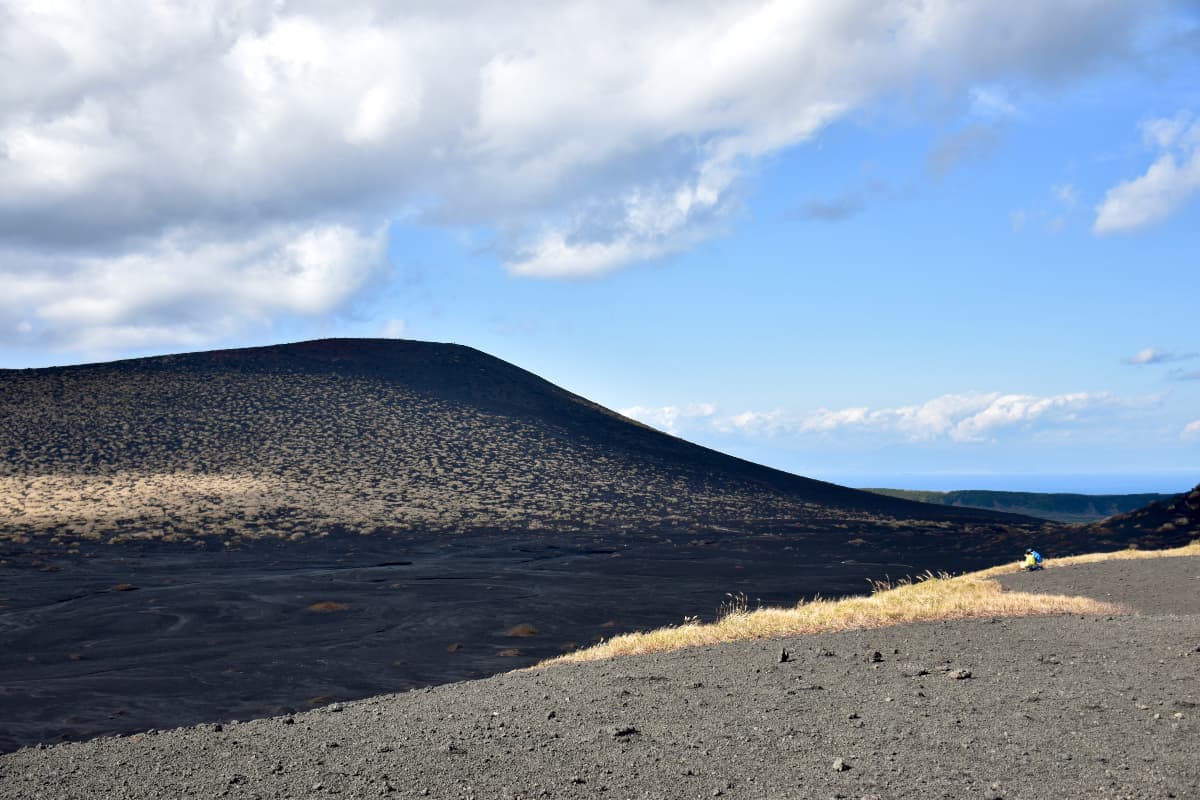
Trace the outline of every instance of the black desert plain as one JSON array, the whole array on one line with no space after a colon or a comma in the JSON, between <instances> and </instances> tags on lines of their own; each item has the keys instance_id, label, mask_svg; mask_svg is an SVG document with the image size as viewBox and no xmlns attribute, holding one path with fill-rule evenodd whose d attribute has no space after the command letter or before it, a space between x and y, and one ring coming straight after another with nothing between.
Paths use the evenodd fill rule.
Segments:
<instances>
[{"instance_id":1,"label":"black desert plain","mask_svg":"<svg viewBox=\"0 0 1200 800\"><path fill-rule=\"evenodd\" d=\"M1053 559L1079 553L1181 547L1200 535L1200 489L1097 522L1074 525L968 507L926 504L811 480L733 458L645 427L493 357L462 346L390 340L326 340L0 374L0 753L0 798L299 797L1200 797L1200 559L1194 555L1054 566ZM533 665L630 631L711 620L734 608L868 593L872 582L928 572L960 573L1014 561L1029 543L1051 556L1050 570L998 577L1007 591L1075 595L1110 602L1112 613L945 621L739 642L583 663Z\"/></svg>"}]
</instances>

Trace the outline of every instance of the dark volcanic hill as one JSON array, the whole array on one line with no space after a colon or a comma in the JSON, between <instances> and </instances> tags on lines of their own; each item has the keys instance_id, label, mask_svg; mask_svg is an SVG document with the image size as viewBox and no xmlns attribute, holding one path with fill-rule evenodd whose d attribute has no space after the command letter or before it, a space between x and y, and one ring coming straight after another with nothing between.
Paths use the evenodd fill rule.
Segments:
<instances>
[{"instance_id":1,"label":"dark volcanic hill","mask_svg":"<svg viewBox=\"0 0 1200 800\"><path fill-rule=\"evenodd\" d=\"M1109 549L1109 545L1136 537L1140 546L1149 547L1159 547L1185 539L1195 539L1200 533L1200 484L1190 491L1164 500L1153 501L1143 508L1108 518L1086 527L1089 538Z\"/></svg>"},{"instance_id":2,"label":"dark volcanic hill","mask_svg":"<svg viewBox=\"0 0 1200 800\"><path fill-rule=\"evenodd\" d=\"M501 360L464 346L392 340L323 340L278 346L196 353L60 368L3 371L0 378L0 522L9 541L51 540L69 547L81 542L138 540L236 542L265 537L299 539L331 532L610 531L812 531L875 544L879 535L899 545L923 532L956 549L1027 536L1041 522L975 509L926 505L815 481L747 462L695 445L635 423Z\"/></svg>"},{"instance_id":3,"label":"dark volcanic hill","mask_svg":"<svg viewBox=\"0 0 1200 800\"><path fill-rule=\"evenodd\" d=\"M874 495L773 470L694 445L635 423L496 358L467 347L395 340L326 340L279 346L187 354L82 366L0 372L0 494L5 535L95 540L285 537L298 538L333 530L439 532L489 529L546 531L737 528L796 525L824 528L852 523L992 526L1021 520L967 509L939 508Z\"/></svg>"}]
</instances>

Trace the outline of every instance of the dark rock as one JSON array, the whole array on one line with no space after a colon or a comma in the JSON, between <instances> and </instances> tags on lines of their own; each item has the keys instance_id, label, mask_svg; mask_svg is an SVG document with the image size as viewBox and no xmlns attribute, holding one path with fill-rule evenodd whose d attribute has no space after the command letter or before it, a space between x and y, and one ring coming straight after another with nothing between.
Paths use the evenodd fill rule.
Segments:
<instances>
[{"instance_id":1,"label":"dark rock","mask_svg":"<svg viewBox=\"0 0 1200 800\"><path fill-rule=\"evenodd\" d=\"M780 650L779 661L781 663L785 663L790 661L790 655L787 649L785 648Z\"/></svg>"}]
</instances>

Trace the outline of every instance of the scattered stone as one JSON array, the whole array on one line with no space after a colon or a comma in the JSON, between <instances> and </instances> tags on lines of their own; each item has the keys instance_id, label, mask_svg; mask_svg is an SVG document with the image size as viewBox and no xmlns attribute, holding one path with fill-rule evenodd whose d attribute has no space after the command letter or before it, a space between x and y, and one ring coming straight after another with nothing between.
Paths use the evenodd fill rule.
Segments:
<instances>
[{"instance_id":1,"label":"scattered stone","mask_svg":"<svg viewBox=\"0 0 1200 800\"><path fill-rule=\"evenodd\" d=\"M790 661L790 655L787 649L785 648L781 650L779 657L779 663L785 663Z\"/></svg>"},{"instance_id":2,"label":"scattered stone","mask_svg":"<svg viewBox=\"0 0 1200 800\"><path fill-rule=\"evenodd\" d=\"M625 726L615 726L609 729L609 732L613 738L621 738L630 736L640 733L633 725L627 725Z\"/></svg>"},{"instance_id":3,"label":"scattered stone","mask_svg":"<svg viewBox=\"0 0 1200 800\"><path fill-rule=\"evenodd\" d=\"M849 765L845 762L843 758L839 757L834 760L832 766L833 771L843 772L850 769Z\"/></svg>"},{"instance_id":4,"label":"scattered stone","mask_svg":"<svg viewBox=\"0 0 1200 800\"><path fill-rule=\"evenodd\" d=\"M907 677L915 677L927 675L930 673L919 664L909 663L903 663L897 666L901 674Z\"/></svg>"},{"instance_id":5,"label":"scattered stone","mask_svg":"<svg viewBox=\"0 0 1200 800\"><path fill-rule=\"evenodd\" d=\"M969 670L963 669L958 669L950 672L949 677L954 680L964 680L972 678L972 674Z\"/></svg>"},{"instance_id":6,"label":"scattered stone","mask_svg":"<svg viewBox=\"0 0 1200 800\"><path fill-rule=\"evenodd\" d=\"M883 661L883 654L879 651L875 651L871 654L870 659L871 663L879 663Z\"/></svg>"},{"instance_id":7,"label":"scattered stone","mask_svg":"<svg viewBox=\"0 0 1200 800\"><path fill-rule=\"evenodd\" d=\"M555 719L557 715L555 711L554 712L553 710L548 712L546 718L549 720Z\"/></svg>"}]
</instances>

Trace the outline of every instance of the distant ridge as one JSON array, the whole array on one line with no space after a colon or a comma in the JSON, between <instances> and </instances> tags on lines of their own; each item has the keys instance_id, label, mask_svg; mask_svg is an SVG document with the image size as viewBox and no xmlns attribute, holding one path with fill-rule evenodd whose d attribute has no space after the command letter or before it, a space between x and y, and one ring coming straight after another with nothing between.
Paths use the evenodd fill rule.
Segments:
<instances>
[{"instance_id":1,"label":"distant ridge","mask_svg":"<svg viewBox=\"0 0 1200 800\"><path fill-rule=\"evenodd\" d=\"M1117 495L1111 494L1043 493L981 490L927 491L884 488L873 488L866 491L920 502L951 506L961 506L1012 513L1065 523L1088 523L1118 514L1129 512L1155 502L1170 500L1175 495L1150 493Z\"/></svg>"},{"instance_id":2,"label":"distant ridge","mask_svg":"<svg viewBox=\"0 0 1200 800\"><path fill-rule=\"evenodd\" d=\"M1174 537L1195 539L1200 536L1200 484L1189 492L1150 502L1147 506L1102 520L1087 527L1089 533L1096 541L1114 543L1127 539L1131 533L1140 536Z\"/></svg>"},{"instance_id":3,"label":"distant ridge","mask_svg":"<svg viewBox=\"0 0 1200 800\"><path fill-rule=\"evenodd\" d=\"M565 534L578 531L787 534L899 547L1008 548L1042 527L1040 520L972 508L921 504L800 477L716 452L636 423L500 359L461 345L378 339L328 339L275 346L191 353L68 367L0 371L0 535L10 541L51 541L67 546L106 541L241 542L264 538L293 540L333 533L435 534L496 531Z\"/></svg>"}]
</instances>

